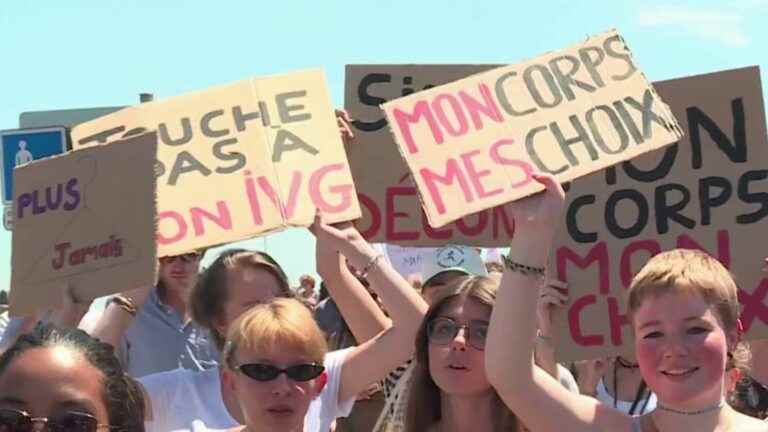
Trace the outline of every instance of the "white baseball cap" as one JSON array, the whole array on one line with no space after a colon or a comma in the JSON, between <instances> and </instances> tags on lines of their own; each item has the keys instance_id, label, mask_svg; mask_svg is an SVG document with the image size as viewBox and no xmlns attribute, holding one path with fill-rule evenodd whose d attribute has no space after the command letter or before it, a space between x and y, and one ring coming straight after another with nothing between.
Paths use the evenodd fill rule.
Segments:
<instances>
[{"instance_id":1,"label":"white baseball cap","mask_svg":"<svg viewBox=\"0 0 768 432\"><path fill-rule=\"evenodd\" d=\"M422 265L421 273L424 286L428 285L429 281L436 276L442 273L450 271L455 271L474 276L487 276L487 272L481 256L479 252L476 248L459 245L450 245L442 247L428 250L422 255L421 263Z\"/></svg>"}]
</instances>

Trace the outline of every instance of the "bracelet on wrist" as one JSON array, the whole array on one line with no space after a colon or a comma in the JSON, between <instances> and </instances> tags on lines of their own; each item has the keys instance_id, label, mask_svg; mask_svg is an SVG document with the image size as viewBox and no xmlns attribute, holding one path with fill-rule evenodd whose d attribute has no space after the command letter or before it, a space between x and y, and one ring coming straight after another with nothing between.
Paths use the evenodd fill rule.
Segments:
<instances>
[{"instance_id":1,"label":"bracelet on wrist","mask_svg":"<svg viewBox=\"0 0 768 432\"><path fill-rule=\"evenodd\" d=\"M376 264L383 256L383 254L379 253L370 259L370 260L358 275L361 278L366 279L369 274Z\"/></svg>"},{"instance_id":2,"label":"bracelet on wrist","mask_svg":"<svg viewBox=\"0 0 768 432\"><path fill-rule=\"evenodd\" d=\"M505 268L515 273L521 274L525 276L539 277L542 278L544 277L545 269L544 267L535 267L522 264L514 261L507 256L502 257Z\"/></svg>"},{"instance_id":3,"label":"bracelet on wrist","mask_svg":"<svg viewBox=\"0 0 768 432\"><path fill-rule=\"evenodd\" d=\"M550 344L554 341L552 336L543 335L540 330L538 332L537 330L536 340L537 342L546 344Z\"/></svg>"}]
</instances>

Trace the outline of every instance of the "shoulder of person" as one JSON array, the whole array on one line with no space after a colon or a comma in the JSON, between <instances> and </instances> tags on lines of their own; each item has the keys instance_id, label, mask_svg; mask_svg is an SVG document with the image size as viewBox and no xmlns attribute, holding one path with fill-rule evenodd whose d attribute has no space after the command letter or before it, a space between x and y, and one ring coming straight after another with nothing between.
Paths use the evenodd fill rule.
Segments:
<instances>
[{"instance_id":1,"label":"shoulder of person","mask_svg":"<svg viewBox=\"0 0 768 432\"><path fill-rule=\"evenodd\" d=\"M736 415L733 422L733 430L737 430L741 432L768 432L768 419L762 420L752 417L746 415L741 413L735 412Z\"/></svg>"},{"instance_id":2,"label":"shoulder of person","mask_svg":"<svg viewBox=\"0 0 768 432\"><path fill-rule=\"evenodd\" d=\"M328 352L325 356L324 362L323 362L326 368L333 367L337 366L344 362L347 356L355 347L350 347Z\"/></svg>"}]
</instances>

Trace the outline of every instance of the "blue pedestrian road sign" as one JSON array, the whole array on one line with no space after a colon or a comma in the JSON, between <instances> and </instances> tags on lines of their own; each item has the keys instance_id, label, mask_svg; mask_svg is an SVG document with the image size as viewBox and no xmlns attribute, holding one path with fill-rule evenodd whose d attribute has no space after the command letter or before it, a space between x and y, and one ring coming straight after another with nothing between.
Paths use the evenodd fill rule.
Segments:
<instances>
[{"instance_id":1,"label":"blue pedestrian road sign","mask_svg":"<svg viewBox=\"0 0 768 432\"><path fill-rule=\"evenodd\" d=\"M3 200L5 204L12 204L13 198L13 169L17 166L36 160L64 153L66 150L67 136L65 127L47 127L49 128L5 130L0 132L0 167L2 171L2 180Z\"/></svg>"}]
</instances>

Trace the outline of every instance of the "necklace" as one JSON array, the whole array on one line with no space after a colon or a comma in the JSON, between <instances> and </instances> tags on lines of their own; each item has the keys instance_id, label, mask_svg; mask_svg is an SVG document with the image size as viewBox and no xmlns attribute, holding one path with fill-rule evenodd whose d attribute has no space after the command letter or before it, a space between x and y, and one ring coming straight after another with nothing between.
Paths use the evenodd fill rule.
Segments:
<instances>
[{"instance_id":1,"label":"necklace","mask_svg":"<svg viewBox=\"0 0 768 432\"><path fill-rule=\"evenodd\" d=\"M718 410L723 407L725 403L722 398L717 404L699 410L691 411L686 411L678 410L664 406L659 403L657 405L657 409L682 415L697 415L707 413Z\"/></svg>"}]
</instances>

